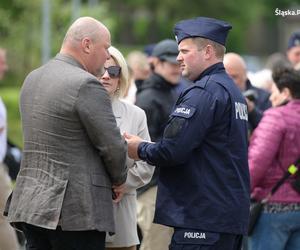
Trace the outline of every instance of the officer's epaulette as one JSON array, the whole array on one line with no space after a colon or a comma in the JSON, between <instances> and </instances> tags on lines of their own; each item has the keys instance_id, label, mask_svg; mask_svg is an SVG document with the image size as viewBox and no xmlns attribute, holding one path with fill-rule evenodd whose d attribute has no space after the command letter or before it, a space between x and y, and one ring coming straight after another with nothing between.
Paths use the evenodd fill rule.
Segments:
<instances>
[{"instance_id":1,"label":"officer's epaulette","mask_svg":"<svg viewBox=\"0 0 300 250\"><path fill-rule=\"evenodd\" d=\"M195 88L200 88L205 89L207 83L211 77L213 75L206 75L208 76L204 76L201 80L199 80L184 90L181 94L182 96L184 95L191 90Z\"/></svg>"}]
</instances>

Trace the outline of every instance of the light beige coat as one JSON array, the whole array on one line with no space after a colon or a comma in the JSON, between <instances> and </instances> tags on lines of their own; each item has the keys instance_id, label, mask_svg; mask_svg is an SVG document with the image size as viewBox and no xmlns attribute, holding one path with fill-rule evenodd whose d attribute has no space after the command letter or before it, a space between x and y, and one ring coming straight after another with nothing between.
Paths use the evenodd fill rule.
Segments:
<instances>
[{"instance_id":1,"label":"light beige coat","mask_svg":"<svg viewBox=\"0 0 300 250\"><path fill-rule=\"evenodd\" d=\"M137 233L137 219L136 196L136 189L146 184L150 181L154 171L154 166L149 165L145 162L141 161L135 161L127 157L127 167L129 169L126 182L127 192L119 203L114 205L114 212L116 228L116 234L112 236L107 236L106 242L106 247L126 247L139 244ZM140 108L125 101L114 99L112 103L113 112L115 116L117 124L120 129L121 133L127 132L130 134L137 135L146 140L150 140L145 112Z\"/></svg>"}]
</instances>

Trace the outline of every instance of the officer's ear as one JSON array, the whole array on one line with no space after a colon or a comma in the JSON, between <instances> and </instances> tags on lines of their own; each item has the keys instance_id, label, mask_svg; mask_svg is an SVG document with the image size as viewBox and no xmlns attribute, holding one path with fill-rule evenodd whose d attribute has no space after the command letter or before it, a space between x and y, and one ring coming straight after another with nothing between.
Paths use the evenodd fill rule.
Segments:
<instances>
[{"instance_id":1,"label":"officer's ear","mask_svg":"<svg viewBox=\"0 0 300 250\"><path fill-rule=\"evenodd\" d=\"M207 60L208 60L214 57L215 55L216 57L216 53L215 50L213 46L209 44L207 44L205 48L204 58Z\"/></svg>"}]
</instances>

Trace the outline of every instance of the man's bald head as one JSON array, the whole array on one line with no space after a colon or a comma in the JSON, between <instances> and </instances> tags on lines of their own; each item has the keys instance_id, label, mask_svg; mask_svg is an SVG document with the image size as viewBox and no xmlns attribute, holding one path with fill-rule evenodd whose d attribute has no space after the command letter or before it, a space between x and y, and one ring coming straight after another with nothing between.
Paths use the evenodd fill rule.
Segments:
<instances>
[{"instance_id":1,"label":"man's bald head","mask_svg":"<svg viewBox=\"0 0 300 250\"><path fill-rule=\"evenodd\" d=\"M67 32L63 42L63 47L66 43L67 44L75 46L79 43L86 37L87 37L93 40L93 41L97 41L99 38L100 40L103 35L109 34L108 30L102 23L95 19L91 17L81 17L76 20L70 27Z\"/></svg>"},{"instance_id":2,"label":"man's bald head","mask_svg":"<svg viewBox=\"0 0 300 250\"><path fill-rule=\"evenodd\" d=\"M241 91L245 91L246 87L247 75L246 63L245 62L241 56L235 53L226 53L223 61L225 69L227 73L234 81Z\"/></svg>"},{"instance_id":3,"label":"man's bald head","mask_svg":"<svg viewBox=\"0 0 300 250\"><path fill-rule=\"evenodd\" d=\"M102 23L95 19L90 17L81 17L76 20L70 27L67 32L63 42L62 47L60 52L63 54L70 55L80 63L87 71L96 76L102 68L105 62L110 56L108 52L108 47L109 49L111 43L110 38L110 32Z\"/></svg>"}]
</instances>

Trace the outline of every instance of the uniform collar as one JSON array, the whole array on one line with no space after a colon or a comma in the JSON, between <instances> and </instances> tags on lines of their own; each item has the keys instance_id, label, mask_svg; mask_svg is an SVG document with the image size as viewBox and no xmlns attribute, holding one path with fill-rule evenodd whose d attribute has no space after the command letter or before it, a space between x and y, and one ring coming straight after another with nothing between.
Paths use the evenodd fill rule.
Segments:
<instances>
[{"instance_id":1,"label":"uniform collar","mask_svg":"<svg viewBox=\"0 0 300 250\"><path fill-rule=\"evenodd\" d=\"M214 64L204 70L200 75L194 82L201 80L201 79L207 75L209 75L213 73L221 70L225 70L223 63L224 62L221 62Z\"/></svg>"}]
</instances>

